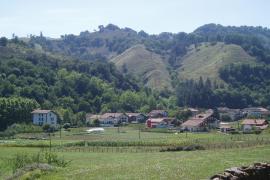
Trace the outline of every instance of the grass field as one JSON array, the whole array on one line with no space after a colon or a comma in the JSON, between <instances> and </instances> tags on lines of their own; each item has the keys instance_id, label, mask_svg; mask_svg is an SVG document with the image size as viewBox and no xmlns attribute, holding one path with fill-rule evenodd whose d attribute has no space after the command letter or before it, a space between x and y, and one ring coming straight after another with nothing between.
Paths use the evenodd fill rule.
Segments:
<instances>
[{"instance_id":1,"label":"grass field","mask_svg":"<svg viewBox=\"0 0 270 180\"><path fill-rule=\"evenodd\" d=\"M71 161L70 165L65 168L59 168L56 170L42 176L42 179L106 179L207 179L212 175L225 169L233 166L248 165L254 162L263 161L270 161L270 146L263 147L258 147L239 149L228 150L208 151L175 152L155 153L100 153L70 152L60 153L64 158ZM40 150L37 148L13 148L2 147L0 150L0 165L1 177L11 175L11 170L7 162L10 157L19 152L26 152L33 153Z\"/></svg>"},{"instance_id":2,"label":"grass field","mask_svg":"<svg viewBox=\"0 0 270 180\"><path fill-rule=\"evenodd\" d=\"M70 131L63 131L61 140L58 132L52 137L52 144L53 148L65 149L66 144L82 142L89 142L91 146L96 143L113 142L120 143L121 146L127 146L131 149L138 145L133 142L144 142L143 146L161 145L164 146L176 146L188 144L199 144L204 145L208 144L245 143L249 143L250 147L230 148L210 148L206 150L173 152L161 152L155 151L149 152L119 151L75 151L56 151L56 154L71 162L66 168L56 168L54 171L42 174L41 179L79 179L118 179L207 179L212 175L222 171L226 168L243 165L248 165L259 161L270 162L270 144L260 144L256 143L257 139L262 139L269 140L270 134L268 130L259 135L251 134L231 135L227 135L216 132L206 133L169 133L147 132L140 132L140 140L139 135L138 126L129 127L120 127L118 134L118 128L105 128L105 132L101 134L85 134L86 128L75 128ZM12 175L12 170L9 162L12 157L21 152L33 154L45 149L39 148L44 145L49 146L49 139L43 140L20 139L34 136L47 137L41 133L39 134L20 134L14 139L0 141L0 180ZM119 149L126 147L116 147ZM106 143L101 146L107 146ZM87 147L79 147L83 149Z\"/></svg>"}]
</instances>

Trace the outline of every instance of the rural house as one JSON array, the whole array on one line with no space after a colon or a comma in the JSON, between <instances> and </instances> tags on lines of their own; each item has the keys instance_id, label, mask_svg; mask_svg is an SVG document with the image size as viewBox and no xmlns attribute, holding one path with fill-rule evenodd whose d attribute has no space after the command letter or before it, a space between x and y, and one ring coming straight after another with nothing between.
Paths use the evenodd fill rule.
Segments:
<instances>
[{"instance_id":1,"label":"rural house","mask_svg":"<svg viewBox=\"0 0 270 180\"><path fill-rule=\"evenodd\" d=\"M42 110L38 109L36 110L35 110L31 112L33 116L33 124L43 126L41 125L48 124L52 126L56 126L57 124L57 114L51 110Z\"/></svg>"},{"instance_id":2,"label":"rural house","mask_svg":"<svg viewBox=\"0 0 270 180\"><path fill-rule=\"evenodd\" d=\"M106 113L102 115L101 115L99 119L101 127L102 126L112 126L122 123L120 124L124 123L128 123L128 116L126 114L122 113Z\"/></svg>"},{"instance_id":3,"label":"rural house","mask_svg":"<svg viewBox=\"0 0 270 180\"><path fill-rule=\"evenodd\" d=\"M239 119L243 117L244 114L243 113L240 109L232 109L225 107L219 107L218 110L219 114L221 118L222 119L226 117L226 116L229 117L231 121L234 121Z\"/></svg>"},{"instance_id":4,"label":"rural house","mask_svg":"<svg viewBox=\"0 0 270 180\"><path fill-rule=\"evenodd\" d=\"M244 108L243 111L248 117L265 117L269 115L270 115L270 113L268 109L260 107L252 107L248 108Z\"/></svg>"},{"instance_id":5,"label":"rural house","mask_svg":"<svg viewBox=\"0 0 270 180\"><path fill-rule=\"evenodd\" d=\"M140 123L145 122L146 116L144 114L140 113L126 113L126 114L128 117L128 121L132 123Z\"/></svg>"},{"instance_id":6,"label":"rural house","mask_svg":"<svg viewBox=\"0 0 270 180\"><path fill-rule=\"evenodd\" d=\"M220 122L219 129L220 132L225 133L229 133L235 131L235 130L230 123L222 122Z\"/></svg>"},{"instance_id":7,"label":"rural house","mask_svg":"<svg viewBox=\"0 0 270 180\"><path fill-rule=\"evenodd\" d=\"M186 121L181 125L183 130L186 130L192 132L205 131L210 128L216 128L218 126L218 122L216 118L213 117L213 110L209 109L204 113L197 114L197 115L191 118Z\"/></svg>"},{"instance_id":8,"label":"rural house","mask_svg":"<svg viewBox=\"0 0 270 180\"><path fill-rule=\"evenodd\" d=\"M267 120L263 119L244 119L241 124L242 124L243 131L245 132L249 132L253 130L254 129L256 129L263 130L267 128L269 123L268 122Z\"/></svg>"},{"instance_id":9,"label":"rural house","mask_svg":"<svg viewBox=\"0 0 270 180\"><path fill-rule=\"evenodd\" d=\"M152 110L148 115L149 117L154 118L168 117L168 112L164 110Z\"/></svg>"},{"instance_id":10,"label":"rural house","mask_svg":"<svg viewBox=\"0 0 270 180\"><path fill-rule=\"evenodd\" d=\"M171 123L176 119L172 118L162 117L164 118L149 118L146 122L146 127L151 128L165 128L171 127L175 126Z\"/></svg>"}]
</instances>

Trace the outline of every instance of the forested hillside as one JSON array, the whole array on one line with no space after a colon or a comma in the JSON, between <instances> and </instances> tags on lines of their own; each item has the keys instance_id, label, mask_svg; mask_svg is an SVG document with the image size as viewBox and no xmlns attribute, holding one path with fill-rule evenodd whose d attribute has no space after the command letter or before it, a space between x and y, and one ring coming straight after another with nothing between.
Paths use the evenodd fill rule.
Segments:
<instances>
[{"instance_id":1,"label":"forested hillside","mask_svg":"<svg viewBox=\"0 0 270 180\"><path fill-rule=\"evenodd\" d=\"M77 35L64 35L57 39L48 38L42 34L21 40L16 36L9 40L0 38L0 91L1 97L11 97L16 96L35 100L40 107L56 109L69 121L77 122L83 113L87 112L96 113L109 111L113 112L120 111L139 111L146 112L154 108L173 108L177 105L182 106L207 107L226 106L230 107L269 106L270 99L268 78L270 59L270 30L266 28L242 26L238 27L210 24L202 26L191 33L161 33L157 35L149 35L143 31L137 32L129 28L120 28L112 24L105 26L100 26L93 32L85 31Z\"/></svg>"},{"instance_id":2,"label":"forested hillside","mask_svg":"<svg viewBox=\"0 0 270 180\"><path fill-rule=\"evenodd\" d=\"M46 109L54 109L64 116L66 121L71 121L75 124L82 120L81 115L87 112L95 113L106 112L129 111L129 112L142 111L146 112L151 109L156 107L160 101L158 94L153 93L150 89L146 89L138 86L136 82L123 76L116 68L113 64L101 61L91 62L76 60L55 54L39 52L30 48L24 43L18 40L12 40L0 47L0 96L8 98L11 97L21 97L31 99L37 101L37 106Z\"/></svg>"}]
</instances>

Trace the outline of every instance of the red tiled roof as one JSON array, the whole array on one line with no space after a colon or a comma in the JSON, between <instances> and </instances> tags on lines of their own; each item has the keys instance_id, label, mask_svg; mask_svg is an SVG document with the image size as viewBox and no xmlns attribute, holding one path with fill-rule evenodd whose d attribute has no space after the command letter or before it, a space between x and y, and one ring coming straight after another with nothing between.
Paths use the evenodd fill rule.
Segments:
<instances>
[{"instance_id":1,"label":"red tiled roof","mask_svg":"<svg viewBox=\"0 0 270 180\"><path fill-rule=\"evenodd\" d=\"M166 120L167 122L170 121L174 120L174 118L150 118L146 121L150 121L155 123L159 123L163 121L165 122Z\"/></svg>"},{"instance_id":2,"label":"red tiled roof","mask_svg":"<svg viewBox=\"0 0 270 180\"><path fill-rule=\"evenodd\" d=\"M264 119L244 119L242 123L240 124L247 125L257 125L255 126L267 124L269 123Z\"/></svg>"},{"instance_id":3,"label":"red tiled roof","mask_svg":"<svg viewBox=\"0 0 270 180\"><path fill-rule=\"evenodd\" d=\"M181 126L193 127L200 126L203 122L204 124L204 120L202 119L192 119L185 121Z\"/></svg>"}]
</instances>

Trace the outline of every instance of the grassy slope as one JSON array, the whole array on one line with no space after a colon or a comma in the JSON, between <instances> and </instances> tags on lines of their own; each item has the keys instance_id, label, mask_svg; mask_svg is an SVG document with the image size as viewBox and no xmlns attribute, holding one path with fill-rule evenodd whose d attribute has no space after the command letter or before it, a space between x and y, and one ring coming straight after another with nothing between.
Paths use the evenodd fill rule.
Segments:
<instances>
[{"instance_id":1,"label":"grassy slope","mask_svg":"<svg viewBox=\"0 0 270 180\"><path fill-rule=\"evenodd\" d=\"M269 145L264 147L259 147L238 149L226 150L197 151L189 152L154 153L99 153L77 152L70 152L58 153L67 160L71 160L71 164L65 168L60 168L55 171L42 176L41 179L78 179L79 176L82 179L190 179L206 179L216 173L221 172L225 169L231 167L251 164L260 161L270 161L269 157L270 151ZM1 170L0 178L11 174L11 170L8 163L8 159L18 152L38 152L39 148L0 148L0 172Z\"/></svg>"},{"instance_id":2,"label":"grassy slope","mask_svg":"<svg viewBox=\"0 0 270 180\"><path fill-rule=\"evenodd\" d=\"M143 81L146 86L149 87L159 90L164 88L165 87L169 87L167 88L171 89L171 81L170 76L166 67L166 65L163 61L160 56L145 49L146 48L142 45L136 45L129 49L124 52L118 56L112 59L111 62L115 63L115 64L120 71L123 71L123 65L125 64L129 73L136 76Z\"/></svg>"},{"instance_id":3,"label":"grassy slope","mask_svg":"<svg viewBox=\"0 0 270 180\"><path fill-rule=\"evenodd\" d=\"M248 55L240 46L234 45L226 45L222 43L217 43L216 45L204 44L198 47L197 46L197 51L195 48L191 48L187 55L184 56L181 63L181 67L178 70L180 79L198 79L201 75L205 80L207 76L212 80L222 81L218 76L218 72L219 68L227 64L234 63L252 63L256 62L255 58Z\"/></svg>"}]
</instances>

